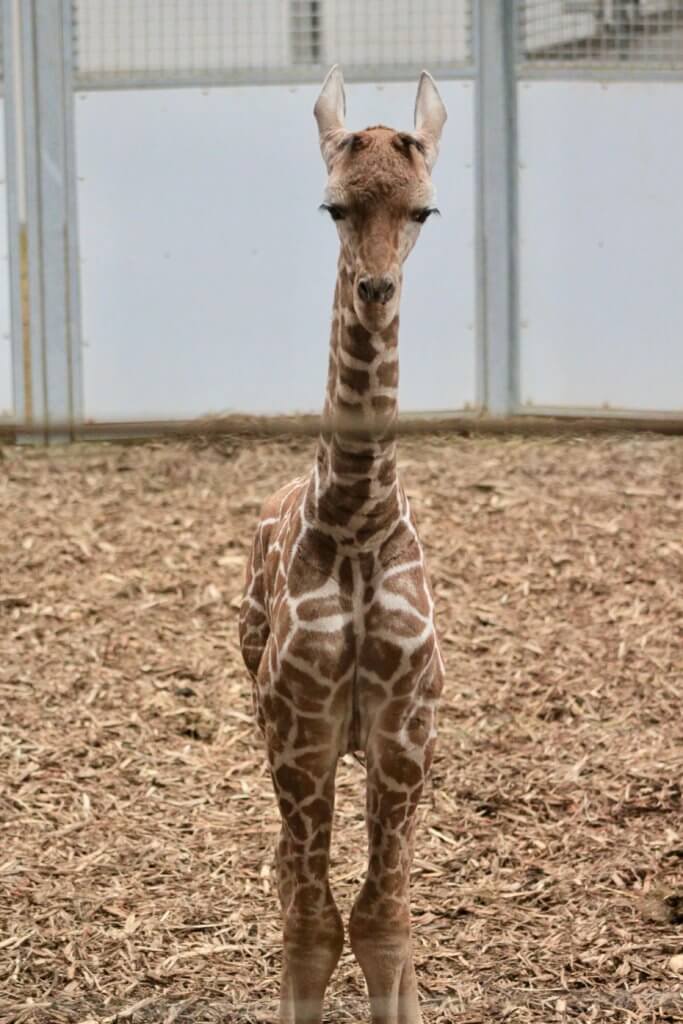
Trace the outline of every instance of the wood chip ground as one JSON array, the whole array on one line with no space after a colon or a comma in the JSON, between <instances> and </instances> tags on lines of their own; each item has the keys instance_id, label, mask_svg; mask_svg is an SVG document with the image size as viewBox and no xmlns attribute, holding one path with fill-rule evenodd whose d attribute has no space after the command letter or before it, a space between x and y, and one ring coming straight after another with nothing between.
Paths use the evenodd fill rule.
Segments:
<instances>
[{"instance_id":1,"label":"wood chip ground","mask_svg":"<svg viewBox=\"0 0 683 1024\"><path fill-rule=\"evenodd\" d=\"M225 442L207 444L93 445L51 450L0 448L0 1024L111 1024L122 1022L263 1024L275 1021L280 944L271 855L278 822L237 644L236 617L245 559L261 498L308 464L311 443ZM683 835L683 441L674 439L551 440L422 438L401 443L402 469L427 548L448 672L435 771L423 801L413 880L415 945L426 1024L683 1021ZM332 879L345 916L362 877L364 862L363 770L354 761L340 765ZM330 989L326 1022L348 1024L370 1020L361 975L347 951Z\"/></svg>"}]
</instances>

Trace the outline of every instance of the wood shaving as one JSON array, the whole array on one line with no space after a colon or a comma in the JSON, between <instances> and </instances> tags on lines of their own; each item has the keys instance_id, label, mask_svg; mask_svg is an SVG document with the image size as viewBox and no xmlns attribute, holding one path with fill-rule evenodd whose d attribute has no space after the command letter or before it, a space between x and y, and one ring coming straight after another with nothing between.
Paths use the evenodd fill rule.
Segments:
<instances>
[{"instance_id":1,"label":"wood shaving","mask_svg":"<svg viewBox=\"0 0 683 1024\"><path fill-rule=\"evenodd\" d=\"M0 1024L98 1024L124 1022L264 1024L275 1021L281 944L271 852L279 824L237 643L236 619L246 554L262 498L311 461L311 441L302 439L133 445L88 444L59 449L4 448L0 472ZM434 772L422 804L412 885L416 961L426 1024L683 1021L683 980L678 969L683 943L683 440L672 438L510 439L434 437L403 440L400 462L428 556L448 672ZM364 870L363 767L351 757L340 763L331 884L346 918ZM327 1024L348 1024L370 1019L362 978L347 946L328 993Z\"/></svg>"}]
</instances>

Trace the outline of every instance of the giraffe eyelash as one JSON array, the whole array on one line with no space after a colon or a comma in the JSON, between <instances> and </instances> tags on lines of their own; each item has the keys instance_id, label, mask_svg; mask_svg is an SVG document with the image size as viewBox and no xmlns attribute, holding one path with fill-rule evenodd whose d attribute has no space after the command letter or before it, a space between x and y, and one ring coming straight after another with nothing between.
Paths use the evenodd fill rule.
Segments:
<instances>
[{"instance_id":1,"label":"giraffe eyelash","mask_svg":"<svg viewBox=\"0 0 683 1024\"><path fill-rule=\"evenodd\" d=\"M344 219L346 215L346 212L344 208L335 204L328 204L324 203L320 205L319 210L328 212L334 222L339 221Z\"/></svg>"},{"instance_id":2,"label":"giraffe eyelash","mask_svg":"<svg viewBox=\"0 0 683 1024\"><path fill-rule=\"evenodd\" d=\"M411 215L412 220L423 225L431 215L440 215L440 211L435 207L430 208L426 208L414 210Z\"/></svg>"}]
</instances>

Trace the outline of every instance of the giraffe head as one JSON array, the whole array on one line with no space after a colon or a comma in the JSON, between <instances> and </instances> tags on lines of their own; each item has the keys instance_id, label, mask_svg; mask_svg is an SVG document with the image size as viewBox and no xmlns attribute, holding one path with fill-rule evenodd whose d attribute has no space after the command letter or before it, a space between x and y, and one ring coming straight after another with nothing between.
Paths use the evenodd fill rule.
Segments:
<instances>
[{"instance_id":1,"label":"giraffe head","mask_svg":"<svg viewBox=\"0 0 683 1024\"><path fill-rule=\"evenodd\" d=\"M442 129L448 114L433 80L427 72L422 72L417 89L414 132L407 133L380 126L356 132L347 131L344 123L345 103L343 76L336 65L329 72L314 108L322 154L329 173L323 205L335 222L339 233L344 262L351 281L354 311L362 325L373 332L385 329L397 315L402 283L402 265L416 242L421 226L435 210L431 172L437 157Z\"/></svg>"}]
</instances>

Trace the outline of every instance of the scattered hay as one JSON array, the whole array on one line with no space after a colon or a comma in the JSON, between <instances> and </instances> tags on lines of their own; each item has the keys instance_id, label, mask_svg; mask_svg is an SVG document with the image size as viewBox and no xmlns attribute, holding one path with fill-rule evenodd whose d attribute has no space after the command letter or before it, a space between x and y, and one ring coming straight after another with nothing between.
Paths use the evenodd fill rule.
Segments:
<instances>
[{"instance_id":1,"label":"scattered hay","mask_svg":"<svg viewBox=\"0 0 683 1024\"><path fill-rule=\"evenodd\" d=\"M280 941L271 862L277 819L236 641L236 614L246 552L262 496L309 460L311 442L268 443L210 445L86 446L54 451L6 449L0 470L0 702L0 1023L211 1022L262 1024L275 1020ZM683 1021L683 976L674 967L683 952L683 444L677 440L620 438L567 441L417 439L401 443L403 469L429 555L448 670L439 753L422 811L413 882L416 949L426 1024L575 1021ZM332 884L346 915L363 874L362 768L351 760L341 766ZM330 989L328 1021L339 1024L369 1019L360 974L348 951Z\"/></svg>"}]
</instances>

